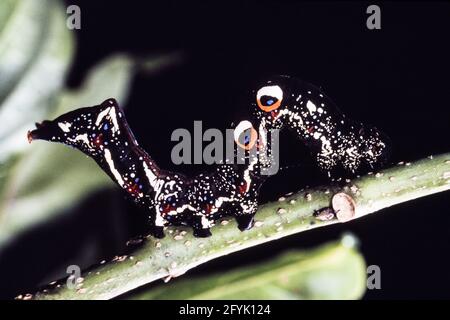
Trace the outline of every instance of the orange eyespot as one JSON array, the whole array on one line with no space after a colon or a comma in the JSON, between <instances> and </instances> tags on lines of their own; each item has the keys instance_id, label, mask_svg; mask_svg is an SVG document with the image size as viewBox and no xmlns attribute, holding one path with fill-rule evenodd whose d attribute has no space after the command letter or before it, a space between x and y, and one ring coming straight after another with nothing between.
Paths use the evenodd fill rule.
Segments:
<instances>
[{"instance_id":1,"label":"orange eyespot","mask_svg":"<svg viewBox=\"0 0 450 320\"><path fill-rule=\"evenodd\" d=\"M273 111L274 110L280 107L281 103L282 102L274 97L268 96L262 96L261 99L257 99L257 103L259 108L264 111L267 112Z\"/></svg>"},{"instance_id":2,"label":"orange eyespot","mask_svg":"<svg viewBox=\"0 0 450 320\"><path fill-rule=\"evenodd\" d=\"M250 122L246 120L244 120L239 123L234 131L234 138L235 142L237 145L245 150L250 150L255 146L258 136L257 131L255 130Z\"/></svg>"},{"instance_id":3,"label":"orange eyespot","mask_svg":"<svg viewBox=\"0 0 450 320\"><path fill-rule=\"evenodd\" d=\"M265 86L258 90L256 98L258 107L262 110L266 112L270 112L279 108L282 102L283 98L283 93L282 89L278 86L274 85L275 86Z\"/></svg>"}]
</instances>

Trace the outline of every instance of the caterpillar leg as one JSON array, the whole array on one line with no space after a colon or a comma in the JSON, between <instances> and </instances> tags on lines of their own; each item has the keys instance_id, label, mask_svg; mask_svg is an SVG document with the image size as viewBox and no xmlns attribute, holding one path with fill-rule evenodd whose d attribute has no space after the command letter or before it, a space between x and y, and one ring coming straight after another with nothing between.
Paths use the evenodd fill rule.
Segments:
<instances>
[{"instance_id":1,"label":"caterpillar leg","mask_svg":"<svg viewBox=\"0 0 450 320\"><path fill-rule=\"evenodd\" d=\"M161 239L165 237L165 234L163 230L164 227L151 225L150 228L150 234L156 238Z\"/></svg>"},{"instance_id":2,"label":"caterpillar leg","mask_svg":"<svg viewBox=\"0 0 450 320\"><path fill-rule=\"evenodd\" d=\"M193 235L196 237L202 238L206 238L211 236L212 234L209 228L195 228L194 226L193 230L194 229Z\"/></svg>"},{"instance_id":3,"label":"caterpillar leg","mask_svg":"<svg viewBox=\"0 0 450 320\"><path fill-rule=\"evenodd\" d=\"M205 215L197 215L193 217L193 221L192 225L193 229L193 234L195 237L199 237L204 238L209 237L212 235L210 231L210 227L213 225L213 221L209 220Z\"/></svg>"},{"instance_id":4,"label":"caterpillar leg","mask_svg":"<svg viewBox=\"0 0 450 320\"><path fill-rule=\"evenodd\" d=\"M160 214L160 213L157 212L153 215L151 215L149 223L150 227L149 228L150 234L156 238L161 239L165 237L164 228L164 221Z\"/></svg>"},{"instance_id":5,"label":"caterpillar leg","mask_svg":"<svg viewBox=\"0 0 450 320\"><path fill-rule=\"evenodd\" d=\"M243 231L251 229L254 225L254 215L256 214L257 206L257 202L255 201L245 201L240 204L242 211L234 216L238 224L238 226L239 230Z\"/></svg>"},{"instance_id":6,"label":"caterpillar leg","mask_svg":"<svg viewBox=\"0 0 450 320\"><path fill-rule=\"evenodd\" d=\"M252 214L250 215L246 214L244 215L240 215L235 217L238 224L238 227L240 231L243 231L251 229L254 225L254 215Z\"/></svg>"}]
</instances>

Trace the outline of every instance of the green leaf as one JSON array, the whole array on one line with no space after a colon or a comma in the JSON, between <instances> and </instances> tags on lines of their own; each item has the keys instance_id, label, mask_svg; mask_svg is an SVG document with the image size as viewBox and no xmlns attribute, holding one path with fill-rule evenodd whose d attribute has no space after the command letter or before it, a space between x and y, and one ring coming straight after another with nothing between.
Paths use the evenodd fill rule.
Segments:
<instances>
[{"instance_id":1,"label":"green leaf","mask_svg":"<svg viewBox=\"0 0 450 320\"><path fill-rule=\"evenodd\" d=\"M37 223L42 222L64 212L95 191L113 185L109 178L103 173L93 161L77 151L58 144L50 144L43 141L37 141L27 147L26 152L7 172L7 176L3 179L5 184L0 195L0 246L19 232L23 231ZM60 114L79 107L92 105L100 102L109 97L115 97L118 101L123 103L127 96L132 76L133 63L127 56L115 56L102 63L91 72L82 88L76 91L68 91L60 96L59 101L53 113ZM22 134L22 140L26 140L26 130Z\"/></svg>"},{"instance_id":2,"label":"green leaf","mask_svg":"<svg viewBox=\"0 0 450 320\"><path fill-rule=\"evenodd\" d=\"M27 130L34 122L47 114L64 84L64 80L73 55L73 34L66 26L65 21L66 17L64 10L59 1L53 0L36 1L32 0L23 0L25 1L1 2L0 12L3 8L8 15L0 30L0 121L2 125L0 129L0 163L8 158L11 153L23 150L27 144L23 137Z\"/></svg>"},{"instance_id":3,"label":"green leaf","mask_svg":"<svg viewBox=\"0 0 450 320\"><path fill-rule=\"evenodd\" d=\"M12 0L7 0L0 3L0 73L2 76L0 79L0 101L1 103L11 90L17 83L22 75L28 67L32 64L37 52L42 48L42 40L45 36L49 25L49 17L51 11L47 8L51 2L47 0L39 2L31 0L18 1Z\"/></svg>"},{"instance_id":4,"label":"green leaf","mask_svg":"<svg viewBox=\"0 0 450 320\"><path fill-rule=\"evenodd\" d=\"M57 108L53 111L50 118L58 116L66 112L82 107L95 105L100 103L108 98L114 97L122 105L124 105L128 96L130 89L131 81L133 77L135 68L135 64L133 59L126 55L117 54L101 62L88 74L87 78L79 89L75 91L67 91L61 98L61 102Z\"/></svg>"},{"instance_id":5,"label":"green leaf","mask_svg":"<svg viewBox=\"0 0 450 320\"><path fill-rule=\"evenodd\" d=\"M345 246L340 242L327 245L311 251L295 252L290 252L268 262L231 271L224 274L214 274L209 276L178 281L174 283L162 284L147 292L131 297L131 299L264 299L358 299L364 294L366 282L366 267L363 257L353 248Z\"/></svg>"},{"instance_id":6,"label":"green leaf","mask_svg":"<svg viewBox=\"0 0 450 320\"><path fill-rule=\"evenodd\" d=\"M12 13L17 6L18 5L18 1L14 0L5 0L0 3L0 40L3 36L1 35L4 33L3 30L9 19L12 15Z\"/></svg>"}]
</instances>

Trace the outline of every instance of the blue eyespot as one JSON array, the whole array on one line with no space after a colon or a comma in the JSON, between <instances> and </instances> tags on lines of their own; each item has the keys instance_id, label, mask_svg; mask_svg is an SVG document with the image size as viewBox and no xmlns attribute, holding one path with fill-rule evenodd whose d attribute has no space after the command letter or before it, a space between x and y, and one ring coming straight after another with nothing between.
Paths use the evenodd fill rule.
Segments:
<instances>
[{"instance_id":1,"label":"blue eyespot","mask_svg":"<svg viewBox=\"0 0 450 320\"><path fill-rule=\"evenodd\" d=\"M244 143L247 144L250 142L250 136L249 135L245 135L244 139Z\"/></svg>"},{"instance_id":2,"label":"blue eyespot","mask_svg":"<svg viewBox=\"0 0 450 320\"><path fill-rule=\"evenodd\" d=\"M105 131L108 130L108 125L106 122L103 127L103 128Z\"/></svg>"},{"instance_id":3,"label":"blue eyespot","mask_svg":"<svg viewBox=\"0 0 450 320\"><path fill-rule=\"evenodd\" d=\"M274 102L274 100L272 99L270 99L266 101L267 105L269 105L269 106L273 104Z\"/></svg>"}]
</instances>

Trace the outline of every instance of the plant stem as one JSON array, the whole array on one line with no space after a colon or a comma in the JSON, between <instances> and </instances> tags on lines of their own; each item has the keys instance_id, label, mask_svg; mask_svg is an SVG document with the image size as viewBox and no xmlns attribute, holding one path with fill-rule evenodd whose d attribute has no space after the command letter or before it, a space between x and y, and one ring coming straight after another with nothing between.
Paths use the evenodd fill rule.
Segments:
<instances>
[{"instance_id":1,"label":"plant stem","mask_svg":"<svg viewBox=\"0 0 450 320\"><path fill-rule=\"evenodd\" d=\"M69 289L64 280L34 294L22 295L18 298L51 299L110 299L153 281L163 278L167 281L184 273L188 270L213 259L241 250L311 229L339 222L336 218L325 221L317 219L314 215L314 211L330 206L333 195L343 192L349 195L355 201L355 213L353 218L359 218L390 206L450 189L450 153L426 158L413 163L402 163L378 173L346 181L345 184L307 189L261 206L256 216L257 220L255 227L248 231L240 232L231 218L222 221L212 230L213 236L207 239L193 238L190 228L170 227L166 230L166 238L159 240L148 236L142 245L128 256L117 257L111 261L99 265L84 273L76 289Z\"/></svg>"}]
</instances>

